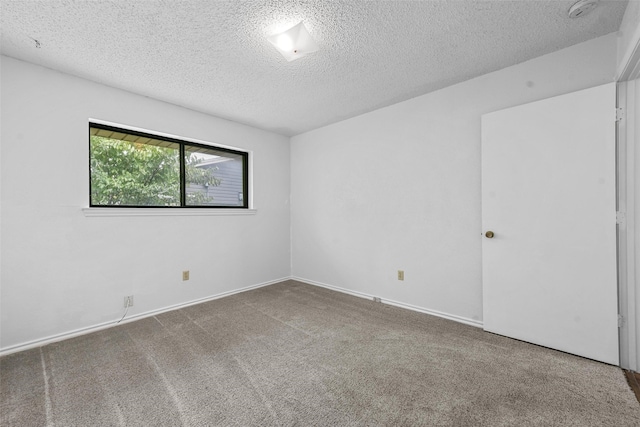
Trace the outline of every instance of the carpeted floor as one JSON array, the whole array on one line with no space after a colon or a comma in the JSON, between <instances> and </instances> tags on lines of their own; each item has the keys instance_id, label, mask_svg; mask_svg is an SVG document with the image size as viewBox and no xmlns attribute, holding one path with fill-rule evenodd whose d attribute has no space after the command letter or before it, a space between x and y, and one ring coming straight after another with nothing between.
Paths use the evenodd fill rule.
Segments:
<instances>
[{"instance_id":1,"label":"carpeted floor","mask_svg":"<svg viewBox=\"0 0 640 427\"><path fill-rule=\"evenodd\" d=\"M483 332L476 328L315 287L290 281L167 313L0 359L1 426L333 426L640 426L640 407L621 370L615 367Z\"/></svg>"}]
</instances>

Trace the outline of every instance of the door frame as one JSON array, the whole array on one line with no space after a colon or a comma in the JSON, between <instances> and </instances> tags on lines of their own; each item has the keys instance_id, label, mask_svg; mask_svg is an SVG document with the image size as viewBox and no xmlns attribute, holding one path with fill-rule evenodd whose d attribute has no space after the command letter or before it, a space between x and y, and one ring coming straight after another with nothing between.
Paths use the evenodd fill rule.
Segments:
<instances>
[{"instance_id":1,"label":"door frame","mask_svg":"<svg viewBox=\"0 0 640 427\"><path fill-rule=\"evenodd\" d=\"M616 195L617 224L618 300L618 312L620 316L619 329L620 363L621 368L639 371L637 350L638 336L637 326L638 322L638 307L636 307L636 282L635 259L636 254L635 241L635 164L634 129L633 116L638 113L635 110L635 82L617 82L617 106L622 112L622 118L617 122L616 133L616 172L617 176Z\"/></svg>"},{"instance_id":2,"label":"door frame","mask_svg":"<svg viewBox=\"0 0 640 427\"><path fill-rule=\"evenodd\" d=\"M631 38L635 40L627 51L626 60L618 64L617 87L617 106L622 112L622 118L617 123L616 141L617 183L617 209L619 217L617 230L618 246L618 292L620 323L619 334L620 356L620 367L640 372L640 273L636 267L636 257L640 256L640 242L636 241L636 231L639 213L636 209L640 196L636 177L640 170L640 165L636 160L640 142L640 135L636 130L639 124L636 118L640 112L640 100L637 95L640 91L640 32L636 29Z\"/></svg>"}]
</instances>

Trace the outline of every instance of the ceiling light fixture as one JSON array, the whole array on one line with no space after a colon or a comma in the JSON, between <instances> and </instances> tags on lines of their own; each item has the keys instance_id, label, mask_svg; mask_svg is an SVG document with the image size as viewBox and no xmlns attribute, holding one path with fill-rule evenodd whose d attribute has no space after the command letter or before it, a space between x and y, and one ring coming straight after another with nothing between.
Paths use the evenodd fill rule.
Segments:
<instances>
[{"instance_id":1,"label":"ceiling light fixture","mask_svg":"<svg viewBox=\"0 0 640 427\"><path fill-rule=\"evenodd\" d=\"M268 39L284 57L289 62L300 58L318 50L318 46L309 33L305 26L301 22L284 32L270 36Z\"/></svg>"},{"instance_id":2,"label":"ceiling light fixture","mask_svg":"<svg viewBox=\"0 0 640 427\"><path fill-rule=\"evenodd\" d=\"M568 12L570 18L576 18L584 16L590 12L597 7L599 0L580 0L573 4L570 8Z\"/></svg>"}]
</instances>

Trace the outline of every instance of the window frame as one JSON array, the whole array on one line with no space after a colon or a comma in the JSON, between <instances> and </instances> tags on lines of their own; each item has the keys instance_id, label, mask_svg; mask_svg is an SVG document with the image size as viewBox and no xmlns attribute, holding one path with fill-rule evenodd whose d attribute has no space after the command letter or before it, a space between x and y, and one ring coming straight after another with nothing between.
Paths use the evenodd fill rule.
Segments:
<instances>
[{"instance_id":1,"label":"window frame","mask_svg":"<svg viewBox=\"0 0 640 427\"><path fill-rule=\"evenodd\" d=\"M88 137L89 208L84 210L86 215L89 211L104 211L112 208L126 210L130 213L139 209L160 210L165 211L206 210L210 212L221 210L230 213L244 212L249 213L255 212L252 206L252 188L250 180L251 175L250 171L252 164L251 152L249 151L199 140L132 127L89 118ZM180 206L146 205L109 205L93 204L92 195L91 150L91 128L101 129L116 132L129 134L152 139L164 141L178 145L178 152L180 168ZM229 205L186 205L186 198L185 153L185 146L207 149L213 149L220 152L233 154L242 158L242 204L233 206Z\"/></svg>"}]
</instances>

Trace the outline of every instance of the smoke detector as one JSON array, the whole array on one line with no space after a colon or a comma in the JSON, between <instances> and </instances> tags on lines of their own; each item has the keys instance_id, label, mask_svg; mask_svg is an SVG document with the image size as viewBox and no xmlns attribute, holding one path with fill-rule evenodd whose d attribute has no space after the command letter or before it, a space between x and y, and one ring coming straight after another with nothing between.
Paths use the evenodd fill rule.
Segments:
<instances>
[{"instance_id":1,"label":"smoke detector","mask_svg":"<svg viewBox=\"0 0 640 427\"><path fill-rule=\"evenodd\" d=\"M580 0L573 4L570 8L568 12L570 18L578 18L586 15L590 12L597 7L599 0Z\"/></svg>"}]
</instances>

